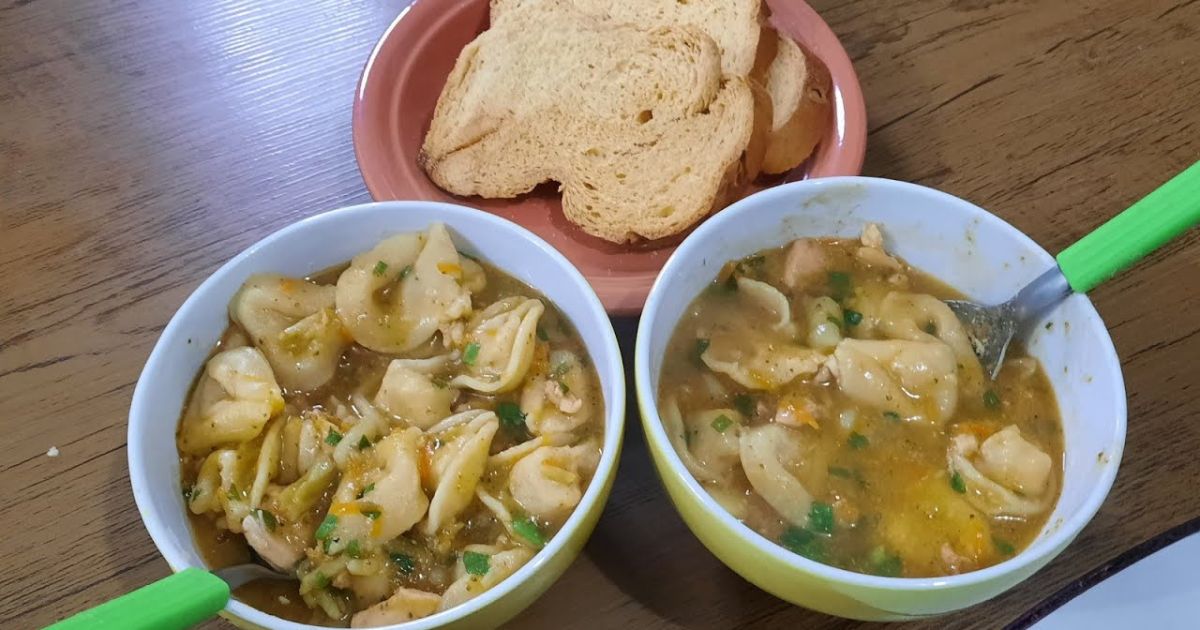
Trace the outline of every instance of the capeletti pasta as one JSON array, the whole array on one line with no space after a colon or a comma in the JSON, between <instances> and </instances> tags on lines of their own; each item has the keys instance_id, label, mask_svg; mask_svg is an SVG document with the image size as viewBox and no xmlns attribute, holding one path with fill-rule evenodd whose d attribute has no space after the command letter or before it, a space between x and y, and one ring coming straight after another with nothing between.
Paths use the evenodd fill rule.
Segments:
<instances>
[{"instance_id":1,"label":"capeletti pasta","mask_svg":"<svg viewBox=\"0 0 1200 630\"><path fill-rule=\"evenodd\" d=\"M1055 504L1061 484L1063 448L1060 419L1053 393L1037 361L1015 345L995 382L986 377L963 327L941 298L958 297L953 291L886 252L879 227L867 224L859 240L804 239L730 263L686 311L667 348L658 395L663 424L683 464L717 502L756 531L799 555L838 567L876 575L914 577L956 574L996 564L1023 548L1037 535Z\"/></svg>"},{"instance_id":2,"label":"capeletti pasta","mask_svg":"<svg viewBox=\"0 0 1200 630\"><path fill-rule=\"evenodd\" d=\"M578 335L553 307L532 289L458 251L445 227L436 223L426 232L394 235L340 268L306 279L267 274L250 277L229 304L230 327L204 367L187 402L178 432L183 491L199 545L212 567L257 559L300 580L250 583L234 595L269 612L302 622L367 627L411 620L453 607L495 586L528 562L561 526L581 499L599 458L604 411L597 378Z\"/></svg>"}]
</instances>

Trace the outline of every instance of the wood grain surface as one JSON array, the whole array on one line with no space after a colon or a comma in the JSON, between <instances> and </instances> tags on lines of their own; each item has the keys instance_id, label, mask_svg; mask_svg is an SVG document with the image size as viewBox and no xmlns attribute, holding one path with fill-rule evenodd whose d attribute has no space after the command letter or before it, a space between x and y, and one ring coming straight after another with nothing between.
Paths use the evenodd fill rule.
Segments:
<instances>
[{"instance_id":1,"label":"wood grain surface","mask_svg":"<svg viewBox=\"0 0 1200 630\"><path fill-rule=\"evenodd\" d=\"M250 0L0 0L0 564L0 628L38 627L168 574L168 568L150 541L133 504L126 467L126 415L135 380L159 332L190 291L217 266L267 233L313 213L369 199L355 166L350 139L350 106L356 79L370 47L408 0L261 2ZM859 71L869 110L870 137L865 173L933 185L988 207L1055 252L1200 157L1200 3L1195 0L818 0L812 3L842 38ZM1092 294L1122 357L1130 404L1128 444L1116 487L1096 518L1062 556L1019 588L979 607L913 627L993 628L1011 623L1060 588L1129 549L1180 523L1199 518L1200 409L1200 240L1195 231ZM585 552L549 593L511 624L523 628L795 627L840 628L857 625L790 606L749 585L708 554L678 519L653 473L636 418L631 416L618 478L610 503ZM623 343L631 345L636 323L617 321Z\"/></svg>"}]
</instances>

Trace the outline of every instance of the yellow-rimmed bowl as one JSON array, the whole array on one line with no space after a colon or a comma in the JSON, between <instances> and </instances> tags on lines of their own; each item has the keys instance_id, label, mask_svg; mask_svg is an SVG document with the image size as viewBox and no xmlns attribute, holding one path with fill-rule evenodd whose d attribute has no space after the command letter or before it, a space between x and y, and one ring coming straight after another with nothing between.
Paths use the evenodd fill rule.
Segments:
<instances>
[{"instance_id":1,"label":"yellow-rimmed bowl","mask_svg":"<svg viewBox=\"0 0 1200 630\"><path fill-rule=\"evenodd\" d=\"M1074 295L1039 321L1025 346L1041 362L1054 389L1063 420L1065 450L1062 493L1044 528L1030 545L1003 563L964 574L933 578L892 578L866 575L831 567L794 554L750 529L719 506L685 468L664 431L657 407L659 378L667 344L688 307L725 263L803 237L856 237L867 221L883 225L887 249L981 303L999 303L1056 263L1048 253L1011 225L967 201L918 185L866 177L834 177L787 184L747 197L711 218L685 239L665 266L650 293L641 318L635 352L635 382L644 431L657 472L688 527L713 554L747 580L789 602L829 614L864 620L901 620L943 614L990 599L1021 582L1058 555L1075 538L1099 508L1112 485L1123 450L1126 425L1125 390L1118 357L1102 320L1086 296Z\"/></svg>"},{"instance_id":2,"label":"yellow-rimmed bowl","mask_svg":"<svg viewBox=\"0 0 1200 630\"><path fill-rule=\"evenodd\" d=\"M194 291L172 318L153 349L136 386L130 410L128 434L128 462L133 493L142 519L156 546L175 572L188 567L205 567L190 530L181 493L179 460L175 442L176 427L189 389L228 324L227 304L251 274L271 272L303 277L345 262L393 234L427 229L433 221L446 224L459 248L489 263L543 293L575 326L597 371L605 404L603 451L595 474L581 501L561 529L525 566L495 587L461 605L428 617L390 627L417 630L433 628L491 628L499 625L527 607L559 577L579 553L594 528L610 492L621 447L626 403L623 363L611 323L598 297L584 278L557 250L524 228L491 214L452 204L414 201L372 203L335 210L294 223L259 241L217 270ZM232 599L221 614L241 627L280 630L314 630L318 627L284 620Z\"/></svg>"}]
</instances>

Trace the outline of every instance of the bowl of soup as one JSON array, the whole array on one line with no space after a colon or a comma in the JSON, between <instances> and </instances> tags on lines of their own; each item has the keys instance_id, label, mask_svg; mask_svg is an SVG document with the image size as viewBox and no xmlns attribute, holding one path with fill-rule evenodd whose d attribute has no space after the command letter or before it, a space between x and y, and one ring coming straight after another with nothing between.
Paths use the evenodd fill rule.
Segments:
<instances>
[{"instance_id":1,"label":"bowl of soup","mask_svg":"<svg viewBox=\"0 0 1200 630\"><path fill-rule=\"evenodd\" d=\"M943 301L950 298L998 304L1054 264L1054 258L1014 227L967 201L918 185L872 178L838 177L789 184L746 198L705 223L682 243L657 280L644 309L635 351L637 397L654 463L671 499L689 528L713 554L749 581L790 602L830 614L865 620L900 620L943 614L990 599L1027 578L1063 551L1099 509L1115 477L1125 440L1126 404L1120 364L1104 324L1085 295L1074 295L1036 322L1010 349L995 379L980 366L970 336Z\"/></svg>"},{"instance_id":2,"label":"bowl of soup","mask_svg":"<svg viewBox=\"0 0 1200 630\"><path fill-rule=\"evenodd\" d=\"M236 589L223 614L242 626L286 629L328 627L492 627L512 617L546 590L578 554L598 519L611 487L621 442L625 395L621 360L613 329L598 298L577 270L547 243L511 222L468 208L433 202L385 202L345 208L306 219L270 235L221 267L190 296L164 329L137 384L129 417L129 468L135 499L151 537L173 570L256 562L293 578L255 581Z\"/></svg>"}]
</instances>

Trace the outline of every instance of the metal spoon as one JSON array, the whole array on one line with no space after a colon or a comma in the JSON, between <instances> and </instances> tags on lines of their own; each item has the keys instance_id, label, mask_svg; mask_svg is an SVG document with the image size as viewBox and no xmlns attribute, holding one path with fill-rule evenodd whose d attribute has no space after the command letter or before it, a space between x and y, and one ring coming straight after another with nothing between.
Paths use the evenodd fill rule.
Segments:
<instances>
[{"instance_id":1,"label":"metal spoon","mask_svg":"<svg viewBox=\"0 0 1200 630\"><path fill-rule=\"evenodd\" d=\"M948 305L965 327L984 368L993 380L998 374L1008 347L1014 337L1027 331L1037 318L1075 293L1085 293L1110 278L1200 222L1200 162L1197 162L1125 210L1059 253L1056 267L1049 269L1017 293L1012 299L996 306L985 306L962 300L946 300Z\"/></svg>"},{"instance_id":2,"label":"metal spoon","mask_svg":"<svg viewBox=\"0 0 1200 630\"><path fill-rule=\"evenodd\" d=\"M259 564L241 564L227 567L211 572L191 567L49 626L46 630L92 630L98 628L121 628L125 630L183 630L217 615L229 601L231 590L256 579L275 579L294 580L297 576L285 574Z\"/></svg>"}]
</instances>

